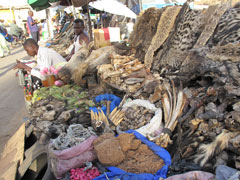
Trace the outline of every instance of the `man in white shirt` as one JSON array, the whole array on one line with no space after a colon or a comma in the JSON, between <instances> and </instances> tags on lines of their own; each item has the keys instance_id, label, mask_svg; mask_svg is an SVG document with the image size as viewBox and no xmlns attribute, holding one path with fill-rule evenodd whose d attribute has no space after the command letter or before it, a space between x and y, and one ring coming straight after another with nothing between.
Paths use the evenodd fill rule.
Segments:
<instances>
[{"instance_id":1,"label":"man in white shirt","mask_svg":"<svg viewBox=\"0 0 240 180\"><path fill-rule=\"evenodd\" d=\"M31 73L31 75L35 76L41 79L41 75L40 71L44 69L45 68L50 68L50 67L62 62L66 62L66 61L62 56L52 49L47 48L43 47L39 47L36 41L35 40L30 38L31 39L27 39L24 43L23 46L25 50L29 56L33 56L37 55L37 66L33 68L30 67L25 64L20 62L19 60L14 68L23 69Z\"/></svg>"}]
</instances>

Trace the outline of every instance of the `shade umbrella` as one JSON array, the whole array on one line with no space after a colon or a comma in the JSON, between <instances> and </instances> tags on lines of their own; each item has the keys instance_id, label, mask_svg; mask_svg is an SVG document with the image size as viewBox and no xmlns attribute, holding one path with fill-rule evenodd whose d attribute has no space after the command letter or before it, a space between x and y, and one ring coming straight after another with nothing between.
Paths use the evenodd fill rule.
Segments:
<instances>
[{"instance_id":1,"label":"shade umbrella","mask_svg":"<svg viewBox=\"0 0 240 180\"><path fill-rule=\"evenodd\" d=\"M128 8L128 7L121 3L115 0L96 0L98 1L91 2L88 4L92 7L101 11L104 11L112 14L125 16L131 18L136 19L136 14Z\"/></svg>"},{"instance_id":2,"label":"shade umbrella","mask_svg":"<svg viewBox=\"0 0 240 180\"><path fill-rule=\"evenodd\" d=\"M76 7L80 7L88 4L90 2L95 0L26 0L29 5L35 10L37 11L45 9L49 7L53 7L57 5L68 6L74 5L72 6Z\"/></svg>"},{"instance_id":3,"label":"shade umbrella","mask_svg":"<svg viewBox=\"0 0 240 180\"><path fill-rule=\"evenodd\" d=\"M142 3L142 10L145 10L152 7L162 8L166 6L171 6L176 4L180 5L184 4L187 0L143 0Z\"/></svg>"}]
</instances>

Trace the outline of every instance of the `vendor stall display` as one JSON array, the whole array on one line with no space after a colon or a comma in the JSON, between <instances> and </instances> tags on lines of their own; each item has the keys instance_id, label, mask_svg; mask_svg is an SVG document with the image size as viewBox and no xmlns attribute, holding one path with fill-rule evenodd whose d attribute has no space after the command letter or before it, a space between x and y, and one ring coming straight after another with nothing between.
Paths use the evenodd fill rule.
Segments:
<instances>
[{"instance_id":1,"label":"vendor stall display","mask_svg":"<svg viewBox=\"0 0 240 180\"><path fill-rule=\"evenodd\" d=\"M84 45L75 56L59 71L58 76L67 85L59 87L45 87L34 91L30 112L31 116L30 120L40 138L43 134L48 136L51 149L54 153L50 155L52 162L56 162L53 167L56 177L63 178L65 174L71 173L71 179L87 173L82 168L86 166L86 161L97 162L108 169L101 171L89 170L90 176L93 171L97 174L96 180L132 178L153 180L161 178L176 179L197 177L199 179L208 179L213 178L215 170L219 165L227 165L236 170L240 170L240 103L239 48L240 38L239 34L240 12L239 6L230 9L228 5L216 5L204 10L192 10L187 2L182 6L165 7L161 9L149 8L139 16L129 40L129 47L121 45L109 46L94 50L88 46ZM68 158L56 156L56 152L67 151L66 155ZM88 144L87 148L78 151L78 147ZM76 154L69 153L73 149L82 153ZM94 88L96 93L101 88L101 93L92 94ZM74 162L75 158L79 160L79 164Z\"/></svg>"},{"instance_id":2,"label":"vendor stall display","mask_svg":"<svg viewBox=\"0 0 240 180\"><path fill-rule=\"evenodd\" d=\"M31 112L30 122L35 126L36 130L39 134L40 137L42 133L54 138L62 133L67 126L68 123L80 123L90 124L90 116L87 112L90 106L94 106L94 102L90 98L87 92L81 88L77 86L65 85L66 86L58 87L54 86L50 87L44 87L39 90L34 91L33 98L32 100L33 104L29 111Z\"/></svg>"},{"instance_id":3,"label":"vendor stall display","mask_svg":"<svg viewBox=\"0 0 240 180\"><path fill-rule=\"evenodd\" d=\"M74 36L73 23L71 23L64 32L57 35L54 40L47 43L48 47L52 48L53 49L61 55L61 56L65 57L70 53L71 49L70 50L68 49L73 42Z\"/></svg>"}]
</instances>

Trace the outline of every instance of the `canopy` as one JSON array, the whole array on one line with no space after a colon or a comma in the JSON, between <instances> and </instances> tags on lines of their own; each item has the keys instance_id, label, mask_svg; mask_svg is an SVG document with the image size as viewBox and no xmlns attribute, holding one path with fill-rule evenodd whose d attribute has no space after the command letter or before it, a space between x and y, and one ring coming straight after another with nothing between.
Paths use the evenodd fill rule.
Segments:
<instances>
[{"instance_id":1,"label":"canopy","mask_svg":"<svg viewBox=\"0 0 240 180\"><path fill-rule=\"evenodd\" d=\"M88 4L92 7L101 11L104 11L113 14L125 16L131 18L136 19L136 14L123 4L115 0L96 0L98 1L91 2Z\"/></svg>"},{"instance_id":2,"label":"canopy","mask_svg":"<svg viewBox=\"0 0 240 180\"><path fill-rule=\"evenodd\" d=\"M27 2L34 10L39 11L47 8L51 6L50 2L51 3L54 3L59 1L61 0L27 0Z\"/></svg>"},{"instance_id":3,"label":"canopy","mask_svg":"<svg viewBox=\"0 0 240 180\"><path fill-rule=\"evenodd\" d=\"M185 0L142 0L142 10L145 10L151 7L162 8L166 6L169 6L177 4L177 5L181 5L185 3L187 1Z\"/></svg>"},{"instance_id":4,"label":"canopy","mask_svg":"<svg viewBox=\"0 0 240 180\"><path fill-rule=\"evenodd\" d=\"M53 3L55 3L54 6L59 5L65 6L69 6L73 5L75 7L80 7L87 4L91 1L95 1L93 0L27 0L28 4L35 10L37 11L45 9L49 7L53 7Z\"/></svg>"}]
</instances>

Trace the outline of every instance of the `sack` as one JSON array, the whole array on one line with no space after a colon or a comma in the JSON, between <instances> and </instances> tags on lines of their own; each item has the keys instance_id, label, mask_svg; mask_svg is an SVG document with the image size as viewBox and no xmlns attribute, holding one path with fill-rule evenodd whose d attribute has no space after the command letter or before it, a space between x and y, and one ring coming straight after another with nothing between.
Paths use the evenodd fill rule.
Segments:
<instances>
[{"instance_id":1,"label":"sack","mask_svg":"<svg viewBox=\"0 0 240 180\"><path fill-rule=\"evenodd\" d=\"M54 150L52 146L52 144L50 144L48 148L49 152L50 161L51 163L52 171L57 179L59 179L63 177L69 170L73 168L77 168L83 166L86 162L90 162L96 159L96 155L93 148L93 141L98 137L94 136L91 136L83 142L82 143L67 149L61 150Z\"/></svg>"},{"instance_id":2,"label":"sack","mask_svg":"<svg viewBox=\"0 0 240 180\"><path fill-rule=\"evenodd\" d=\"M171 176L164 180L190 180L188 179L195 180L211 180L214 176L215 175L207 172L199 171L192 171L182 174Z\"/></svg>"},{"instance_id":3,"label":"sack","mask_svg":"<svg viewBox=\"0 0 240 180\"><path fill-rule=\"evenodd\" d=\"M219 180L231 180L238 179L239 175L240 175L240 171L239 171L236 169L234 169L230 167L223 165L219 165L218 167L217 165L216 172L216 179Z\"/></svg>"},{"instance_id":4,"label":"sack","mask_svg":"<svg viewBox=\"0 0 240 180\"><path fill-rule=\"evenodd\" d=\"M131 101L123 105L123 111L129 107L135 106L140 106L145 107L145 108L155 112L155 113L154 117L150 120L150 123L136 130L138 132L142 134L143 136L148 137L157 130L161 127L162 121L162 110L160 108L156 108L154 104L150 103L150 101L146 100L137 99L132 101Z\"/></svg>"},{"instance_id":5,"label":"sack","mask_svg":"<svg viewBox=\"0 0 240 180\"><path fill-rule=\"evenodd\" d=\"M167 178L166 177L168 170L168 166L172 165L171 164L171 157L168 151L152 142L147 140L146 138L137 132L133 130L130 130L126 132L129 133L133 133L137 139L141 140L144 144L145 144L157 155L164 161L164 165L161 169L157 171L157 173L153 175L154 174L145 173L141 174L137 174L125 172L125 171L116 167L107 167L107 169L111 172L108 172L94 179L95 180L106 180L106 175L109 179L110 180L116 180L117 178L123 180L159 180L160 177L165 178Z\"/></svg>"},{"instance_id":6,"label":"sack","mask_svg":"<svg viewBox=\"0 0 240 180\"><path fill-rule=\"evenodd\" d=\"M122 99L114 95L110 94L103 94L101 95L97 95L99 96L95 97L95 101L98 102L100 102L104 100L111 101L110 108L110 112L112 112L114 108L118 106L120 104L121 100ZM90 107L89 109L93 111L94 112L98 112L99 110L95 107ZM101 109L106 115L107 108L106 106L102 106Z\"/></svg>"}]
</instances>

